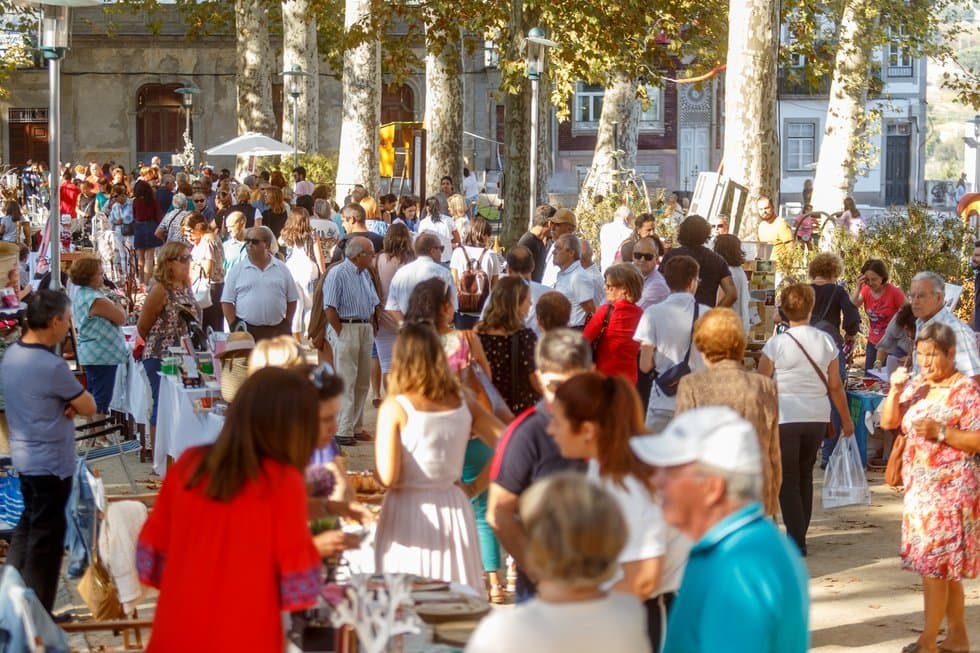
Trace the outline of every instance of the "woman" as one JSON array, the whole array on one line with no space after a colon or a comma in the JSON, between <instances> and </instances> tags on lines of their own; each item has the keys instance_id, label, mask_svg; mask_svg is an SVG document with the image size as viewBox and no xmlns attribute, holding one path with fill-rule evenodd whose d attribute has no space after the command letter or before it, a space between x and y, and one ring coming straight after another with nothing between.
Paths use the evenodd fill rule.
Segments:
<instances>
[{"instance_id":1,"label":"woman","mask_svg":"<svg viewBox=\"0 0 980 653\"><path fill-rule=\"evenodd\" d=\"M190 273L192 256L187 245L177 242L168 242L161 248L154 274L154 281L146 297L137 325L139 335L145 340L142 361L150 386L153 403L150 419L150 448L152 449L155 438L160 382L160 370L163 358L168 355L170 346L181 346L181 339L189 333L185 314L201 320L201 311L193 295Z\"/></svg>"},{"instance_id":2,"label":"woman","mask_svg":"<svg viewBox=\"0 0 980 653\"><path fill-rule=\"evenodd\" d=\"M738 316L747 335L750 328L749 311L750 290L747 276L742 266L744 262L744 255L741 242L737 236L730 234L718 234L715 239L714 251L723 258L729 267L737 295L736 301L732 308Z\"/></svg>"},{"instance_id":3,"label":"woman","mask_svg":"<svg viewBox=\"0 0 980 653\"><path fill-rule=\"evenodd\" d=\"M774 378L778 389L779 417L779 439L783 477L779 492L779 503L788 534L797 545L803 556L807 556L806 537L812 512L813 468L820 444L827 435L832 403L843 417L842 433L846 437L853 436L854 430L838 369L837 350L829 335L810 325L814 299L813 287L805 284L791 284L780 292L780 309L789 321L789 329L773 337L764 345L758 369L763 376Z\"/></svg>"},{"instance_id":4,"label":"woman","mask_svg":"<svg viewBox=\"0 0 980 653\"><path fill-rule=\"evenodd\" d=\"M375 258L381 289L381 305L385 306L391 282L397 270L416 259L411 236L407 225L396 223L390 226L385 234L383 251ZM381 390L386 383L384 379L390 371L391 363L391 353L398 327L391 318L387 311L383 311L375 338L375 345L378 356L372 362L372 383L375 388L375 408L381 404ZM373 368L377 360L377 373Z\"/></svg>"},{"instance_id":5,"label":"woman","mask_svg":"<svg viewBox=\"0 0 980 653\"><path fill-rule=\"evenodd\" d=\"M876 347L876 359L873 367L878 370L887 365L886 369L890 372L900 366L911 367L911 355L913 350L916 325L916 319L912 311L910 303L905 303L890 321Z\"/></svg>"},{"instance_id":6,"label":"woman","mask_svg":"<svg viewBox=\"0 0 980 653\"><path fill-rule=\"evenodd\" d=\"M956 336L948 326L933 322L922 327L915 341L916 356L921 372L910 378L908 368L899 368L892 374L889 392L882 405L881 427L888 429L902 428L907 440L902 455L902 479L905 488L901 553L902 568L922 575L924 590L924 627L918 640L904 648L904 652L966 651L970 649L964 615L964 578L976 578L980 570L980 460L974 456L980 452L980 389L974 380L959 373L955 368ZM946 620L946 640L936 643L944 616Z\"/></svg>"},{"instance_id":7,"label":"woman","mask_svg":"<svg viewBox=\"0 0 980 653\"><path fill-rule=\"evenodd\" d=\"M217 650L282 651L284 639L281 613L315 606L321 585L322 564L309 532L304 469L319 439L317 391L307 377L294 371L269 367L247 379L228 409L223 428L214 444L187 450L168 472L159 497L138 539L137 563L141 582L159 588L152 639L146 651Z\"/></svg>"},{"instance_id":8,"label":"woman","mask_svg":"<svg viewBox=\"0 0 980 653\"><path fill-rule=\"evenodd\" d=\"M467 242L472 224L469 218L466 201L461 194L453 194L447 198L447 206L456 231L464 242ZM490 233L488 231L487 236L487 240L489 240Z\"/></svg>"},{"instance_id":9,"label":"woman","mask_svg":"<svg viewBox=\"0 0 980 653\"><path fill-rule=\"evenodd\" d=\"M256 209L251 202L251 190L247 185L242 184L235 190L235 202L231 207L229 214L236 211L240 212L245 216L246 228L251 228L254 224L256 216ZM227 234L228 229L226 221L224 225Z\"/></svg>"},{"instance_id":10,"label":"woman","mask_svg":"<svg viewBox=\"0 0 980 653\"><path fill-rule=\"evenodd\" d=\"M84 368L87 389L91 392L96 402L97 418L108 414L114 388L117 366L126 364L129 354L120 326L125 324L127 316L124 309L110 300L103 289L104 274L100 260L93 257L84 257L76 260L71 266L69 276L76 289L72 301L72 313L77 329L77 361Z\"/></svg>"},{"instance_id":11,"label":"woman","mask_svg":"<svg viewBox=\"0 0 980 653\"><path fill-rule=\"evenodd\" d=\"M223 246L210 228L204 216L196 212L188 214L185 223L187 239L192 245L191 253L192 257L191 274L192 284L198 280L207 280L210 291L211 305L203 310L202 328L210 328L214 331L222 331L224 322L220 299L224 283L224 253Z\"/></svg>"},{"instance_id":12,"label":"woman","mask_svg":"<svg viewBox=\"0 0 980 653\"><path fill-rule=\"evenodd\" d=\"M905 295L900 288L890 283L887 267L883 261L876 259L869 259L862 267L857 282L857 287L850 297L852 304L858 309L864 306L869 322L869 326L865 352L865 370L866 374L872 368L877 358L877 346L884 335L888 325L906 301Z\"/></svg>"},{"instance_id":13,"label":"woman","mask_svg":"<svg viewBox=\"0 0 980 653\"><path fill-rule=\"evenodd\" d=\"M130 255L133 245L133 202L128 196L126 186L122 184L113 184L111 193L109 207L109 221L112 226L113 231L115 263L119 271L119 275L113 275L117 278L126 279L130 272ZM140 276L137 270L136 277Z\"/></svg>"},{"instance_id":14,"label":"woman","mask_svg":"<svg viewBox=\"0 0 980 653\"><path fill-rule=\"evenodd\" d=\"M534 354L537 337L532 330L525 327L525 321L531 306L530 290L524 280L518 277L509 276L500 280L490 296L484 317L474 328L491 364L492 372L491 379L514 415L518 415L535 404L542 397L536 385Z\"/></svg>"},{"instance_id":15,"label":"woman","mask_svg":"<svg viewBox=\"0 0 980 653\"><path fill-rule=\"evenodd\" d=\"M372 196L368 196L361 199L359 203L365 211L366 221L366 226L368 230L382 236L386 234L389 225L382 217L377 201Z\"/></svg>"},{"instance_id":16,"label":"woman","mask_svg":"<svg viewBox=\"0 0 980 653\"><path fill-rule=\"evenodd\" d=\"M305 208L297 207L289 210L289 217L281 233L279 240L286 248L286 267L290 272L299 292L299 300L293 316L291 331L297 342L301 342L309 321L312 308L312 298L314 287L322 269L323 261L319 260L319 253L315 245L308 212Z\"/></svg>"},{"instance_id":17,"label":"woman","mask_svg":"<svg viewBox=\"0 0 980 653\"><path fill-rule=\"evenodd\" d=\"M559 386L552 404L552 419L547 428L565 459L588 459L587 477L615 497L628 525L627 541L618 558L623 573L611 589L631 594L644 603L647 616L647 635L653 651L659 651L663 643L666 627L666 616L679 585L691 542L665 523L660 503L651 496L653 470L636 457L629 445L630 437L646 432L644 422L645 410L633 385L621 376L607 377L599 373L586 372L574 376Z\"/></svg>"},{"instance_id":18,"label":"woman","mask_svg":"<svg viewBox=\"0 0 980 653\"><path fill-rule=\"evenodd\" d=\"M462 471L465 448L471 432L493 449L503 426L469 394L462 393L457 379L451 374L437 332L427 324L405 323L394 346L389 396L379 410L375 448L376 472L379 479L389 489L384 498L375 543L376 566L379 571L416 574L426 577L469 585L482 595L484 591L478 554L472 544L478 539L473 513L466 496L456 483Z\"/></svg>"},{"instance_id":19,"label":"woman","mask_svg":"<svg viewBox=\"0 0 980 653\"><path fill-rule=\"evenodd\" d=\"M216 234L220 237L225 233L225 222L228 215L232 210L233 202L234 201L230 190L226 188L218 190L215 197L215 208L213 224L211 225Z\"/></svg>"},{"instance_id":20,"label":"woman","mask_svg":"<svg viewBox=\"0 0 980 653\"><path fill-rule=\"evenodd\" d=\"M156 236L155 232L162 218L159 206L154 196L152 186L146 181L141 179L135 184L132 204L134 227L134 245L137 257L137 269L142 283L147 284L152 275L154 266L156 249L163 244Z\"/></svg>"},{"instance_id":21,"label":"woman","mask_svg":"<svg viewBox=\"0 0 980 653\"><path fill-rule=\"evenodd\" d=\"M481 216L477 216L469 223L463 246L455 248L450 259L450 270L455 284L461 291L460 281L467 270L483 270L489 284L485 290L484 303L495 285L499 277L499 267L496 255L489 247L492 228L489 222ZM471 329L480 318L480 314L484 307L482 302L474 312L459 312L456 317L456 326L460 329Z\"/></svg>"},{"instance_id":22,"label":"woman","mask_svg":"<svg viewBox=\"0 0 980 653\"><path fill-rule=\"evenodd\" d=\"M854 339L860 327L861 319L846 290L838 284L843 268L843 263L840 257L833 253L823 252L811 259L808 270L815 296L811 319L811 324L831 337L838 349L838 373L842 384L847 376L847 360L853 348ZM824 469L836 444L841 422L841 414L834 406L831 415L834 436L823 443L820 466ZM842 327L845 333L843 337L839 334Z\"/></svg>"},{"instance_id":23,"label":"woman","mask_svg":"<svg viewBox=\"0 0 980 653\"><path fill-rule=\"evenodd\" d=\"M273 170L270 175L269 182L271 186L277 188L281 190L286 188L289 185L282 171L278 170Z\"/></svg>"},{"instance_id":24,"label":"woman","mask_svg":"<svg viewBox=\"0 0 980 653\"><path fill-rule=\"evenodd\" d=\"M567 327L570 320L571 310L571 303L565 295L556 291L547 291L540 296L535 306L535 318L537 322L536 334L541 335L554 329Z\"/></svg>"},{"instance_id":25,"label":"woman","mask_svg":"<svg viewBox=\"0 0 980 653\"><path fill-rule=\"evenodd\" d=\"M3 242L15 243L20 242L23 232L21 228L22 216L19 203L16 201L8 201L4 203L4 213L0 220L0 236Z\"/></svg>"},{"instance_id":26,"label":"woman","mask_svg":"<svg viewBox=\"0 0 980 653\"><path fill-rule=\"evenodd\" d=\"M837 219L837 225L855 237L859 236L865 227L865 222L852 197L845 197L843 204L843 211Z\"/></svg>"},{"instance_id":27,"label":"woman","mask_svg":"<svg viewBox=\"0 0 980 653\"><path fill-rule=\"evenodd\" d=\"M403 195L399 200L398 205L397 216L393 222L403 222L414 234L418 229L418 222L419 200L415 195Z\"/></svg>"},{"instance_id":28,"label":"woman","mask_svg":"<svg viewBox=\"0 0 980 653\"><path fill-rule=\"evenodd\" d=\"M700 353L707 369L691 373L680 380L677 392L675 414L703 406L727 406L750 422L757 433L763 458L763 506L767 515L775 517L779 510L778 498L782 479L782 463L779 442L779 409L775 384L772 379L746 370L743 365L746 342L745 332L739 318L731 309L715 308L700 317L695 324L693 343Z\"/></svg>"},{"instance_id":29,"label":"woman","mask_svg":"<svg viewBox=\"0 0 980 653\"><path fill-rule=\"evenodd\" d=\"M438 198L430 197L425 202L426 211L425 215L419 223L418 228L419 233L428 231L437 235L443 248L442 251L441 264L448 268L453 248L460 244L460 238L451 219L441 214Z\"/></svg>"},{"instance_id":30,"label":"woman","mask_svg":"<svg viewBox=\"0 0 980 653\"><path fill-rule=\"evenodd\" d=\"M186 196L178 192L173 195L171 202L171 208L163 218L155 232L156 237L163 242L178 241L186 242L185 221L187 217L191 212L187 210L187 205L188 201Z\"/></svg>"},{"instance_id":31,"label":"woman","mask_svg":"<svg viewBox=\"0 0 980 653\"><path fill-rule=\"evenodd\" d=\"M520 498L520 516L527 543L527 558L540 578L536 597L510 610L494 610L481 622L468 641L465 653L496 653L500 651L533 651L537 653L644 653L652 650L644 628L644 613L636 598L626 593L609 591L607 587L619 570L618 558L626 543L628 525L615 500L609 493L577 474L564 472L552 475L530 487Z\"/></svg>"},{"instance_id":32,"label":"woman","mask_svg":"<svg viewBox=\"0 0 980 653\"><path fill-rule=\"evenodd\" d=\"M261 214L261 218L256 217L256 226L266 226L272 229L274 235L277 241L288 218L288 207L284 201L282 189L274 185L265 188L265 195L268 206Z\"/></svg>"},{"instance_id":33,"label":"woman","mask_svg":"<svg viewBox=\"0 0 980 653\"><path fill-rule=\"evenodd\" d=\"M636 385L638 378L637 362L641 345L632 338L643 312L637 303L642 294L643 280L636 266L620 263L607 267L604 277L607 303L599 308L583 330L583 335L592 345L596 370L610 376L621 375Z\"/></svg>"}]
</instances>

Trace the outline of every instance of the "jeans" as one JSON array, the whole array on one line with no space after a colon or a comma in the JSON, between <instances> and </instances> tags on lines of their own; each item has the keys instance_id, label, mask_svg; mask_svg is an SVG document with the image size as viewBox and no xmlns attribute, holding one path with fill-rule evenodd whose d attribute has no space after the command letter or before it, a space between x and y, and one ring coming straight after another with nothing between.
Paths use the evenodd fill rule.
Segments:
<instances>
[{"instance_id":1,"label":"jeans","mask_svg":"<svg viewBox=\"0 0 980 653\"><path fill-rule=\"evenodd\" d=\"M813 499L813 469L820 443L826 432L826 422L780 423L779 432L783 476L779 494L779 502L783 518L789 537L795 542L802 554L806 555L806 534L811 520Z\"/></svg>"},{"instance_id":2,"label":"jeans","mask_svg":"<svg viewBox=\"0 0 980 653\"><path fill-rule=\"evenodd\" d=\"M88 479L89 475L88 467L84 459L80 458L77 464L73 483L66 510L67 526L65 545L69 555L67 574L70 578L80 578L88 566L93 543L94 530L93 526L96 510L94 494Z\"/></svg>"},{"instance_id":3,"label":"jeans","mask_svg":"<svg viewBox=\"0 0 980 653\"><path fill-rule=\"evenodd\" d=\"M98 414L108 414L112 398L117 369L117 365L84 365L88 390L94 397Z\"/></svg>"},{"instance_id":4,"label":"jeans","mask_svg":"<svg viewBox=\"0 0 980 653\"><path fill-rule=\"evenodd\" d=\"M151 390L152 400L152 407L150 421L151 426L156 426L157 418L160 384L160 372L162 364L162 359L156 358L147 358L142 360L143 364Z\"/></svg>"},{"instance_id":5,"label":"jeans","mask_svg":"<svg viewBox=\"0 0 980 653\"><path fill-rule=\"evenodd\" d=\"M210 297L213 304L209 307L202 310L202 320L201 325L205 332L209 326L214 331L222 331L224 324L224 318L221 305L221 296L224 284L222 283L213 283L210 287Z\"/></svg>"},{"instance_id":6,"label":"jeans","mask_svg":"<svg viewBox=\"0 0 980 653\"><path fill-rule=\"evenodd\" d=\"M838 440L842 424L842 418L831 400L831 421L835 437L824 440L821 453L821 468L825 468L834 449ZM847 377L846 361L843 351L839 349L838 356L838 360L840 377L843 385Z\"/></svg>"},{"instance_id":7,"label":"jeans","mask_svg":"<svg viewBox=\"0 0 980 653\"><path fill-rule=\"evenodd\" d=\"M866 373L874 367L874 364L877 357L877 350L876 346L869 342L866 343L865 364L864 369Z\"/></svg>"},{"instance_id":8,"label":"jeans","mask_svg":"<svg viewBox=\"0 0 980 653\"><path fill-rule=\"evenodd\" d=\"M66 527L66 506L72 485L72 477L62 479L52 475L30 476L21 475L20 479L25 509L13 532L7 562L20 572L27 587L33 589L44 608L50 613L54 605L64 550Z\"/></svg>"},{"instance_id":9,"label":"jeans","mask_svg":"<svg viewBox=\"0 0 980 653\"><path fill-rule=\"evenodd\" d=\"M479 315L466 314L457 311L454 316L454 327L458 330L471 330L480 319Z\"/></svg>"}]
</instances>

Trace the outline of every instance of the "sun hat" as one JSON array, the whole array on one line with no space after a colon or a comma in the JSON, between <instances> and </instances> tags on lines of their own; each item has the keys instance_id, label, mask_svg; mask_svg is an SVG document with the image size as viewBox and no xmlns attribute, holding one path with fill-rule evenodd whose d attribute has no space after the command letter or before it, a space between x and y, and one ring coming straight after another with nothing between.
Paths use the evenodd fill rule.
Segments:
<instances>
[{"instance_id":1,"label":"sun hat","mask_svg":"<svg viewBox=\"0 0 980 653\"><path fill-rule=\"evenodd\" d=\"M711 406L686 411L672 420L660 434L633 437L630 442L633 452L645 463L658 467L670 467L699 462L727 471L746 473L761 473L762 463L758 437L752 425L730 408Z\"/></svg>"},{"instance_id":2,"label":"sun hat","mask_svg":"<svg viewBox=\"0 0 980 653\"><path fill-rule=\"evenodd\" d=\"M569 224L576 225L576 218L574 213L570 209L564 208L559 208L549 221L555 224Z\"/></svg>"},{"instance_id":3,"label":"sun hat","mask_svg":"<svg viewBox=\"0 0 980 653\"><path fill-rule=\"evenodd\" d=\"M247 356L256 345L254 338L250 333L242 331L237 331L230 333L225 341L225 347L223 351L216 356L222 358L231 354L234 354Z\"/></svg>"}]
</instances>

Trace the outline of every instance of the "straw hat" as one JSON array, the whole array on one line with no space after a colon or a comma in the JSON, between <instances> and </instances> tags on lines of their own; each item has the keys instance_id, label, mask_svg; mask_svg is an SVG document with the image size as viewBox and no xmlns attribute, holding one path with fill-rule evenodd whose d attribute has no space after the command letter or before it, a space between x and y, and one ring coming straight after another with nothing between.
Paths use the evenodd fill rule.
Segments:
<instances>
[{"instance_id":1,"label":"straw hat","mask_svg":"<svg viewBox=\"0 0 980 653\"><path fill-rule=\"evenodd\" d=\"M256 344L254 338L250 333L241 331L231 332L225 342L225 348L221 353L216 355L221 359L232 354L240 356L248 356Z\"/></svg>"}]
</instances>

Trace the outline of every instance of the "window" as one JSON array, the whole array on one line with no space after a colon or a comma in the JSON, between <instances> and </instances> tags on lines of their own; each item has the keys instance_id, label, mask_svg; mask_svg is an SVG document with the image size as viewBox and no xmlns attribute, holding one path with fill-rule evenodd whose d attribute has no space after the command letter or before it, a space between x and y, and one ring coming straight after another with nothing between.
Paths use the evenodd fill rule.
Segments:
<instances>
[{"instance_id":1,"label":"window","mask_svg":"<svg viewBox=\"0 0 980 653\"><path fill-rule=\"evenodd\" d=\"M576 84L575 101L574 126L595 129L597 128L602 109L604 93L604 89L601 85L593 84L585 84L580 82Z\"/></svg>"},{"instance_id":2,"label":"window","mask_svg":"<svg viewBox=\"0 0 980 653\"><path fill-rule=\"evenodd\" d=\"M786 169L792 171L810 171L815 160L816 140L816 122L791 122L786 125Z\"/></svg>"},{"instance_id":3,"label":"window","mask_svg":"<svg viewBox=\"0 0 980 653\"><path fill-rule=\"evenodd\" d=\"M663 88L647 85L645 88L646 96L646 100L643 104L647 105L646 110L643 110L640 116L640 130L663 130L664 126L663 111Z\"/></svg>"},{"instance_id":4,"label":"window","mask_svg":"<svg viewBox=\"0 0 980 653\"><path fill-rule=\"evenodd\" d=\"M887 73L889 77L913 77L913 60L909 50L902 45L905 34L904 28L889 29L891 39L888 46L887 53L887 63L888 69Z\"/></svg>"},{"instance_id":5,"label":"window","mask_svg":"<svg viewBox=\"0 0 980 653\"><path fill-rule=\"evenodd\" d=\"M798 40L790 25L784 24L781 28L781 42L786 45L788 49L795 45ZM788 67L793 68L801 68L805 66L807 62L805 54L791 52L788 57Z\"/></svg>"}]
</instances>

